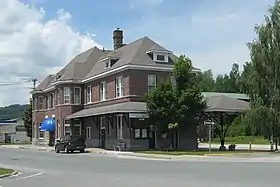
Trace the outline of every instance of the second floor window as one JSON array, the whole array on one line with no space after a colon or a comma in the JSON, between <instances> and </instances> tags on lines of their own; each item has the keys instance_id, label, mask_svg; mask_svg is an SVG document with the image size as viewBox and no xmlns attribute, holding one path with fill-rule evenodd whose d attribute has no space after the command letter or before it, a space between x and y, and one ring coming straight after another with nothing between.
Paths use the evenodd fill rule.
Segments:
<instances>
[{"instance_id":1,"label":"second floor window","mask_svg":"<svg viewBox=\"0 0 280 187\"><path fill-rule=\"evenodd\" d=\"M38 100L38 107L39 111L41 109L43 109L43 97L39 97Z\"/></svg>"},{"instance_id":2,"label":"second floor window","mask_svg":"<svg viewBox=\"0 0 280 187\"><path fill-rule=\"evenodd\" d=\"M86 103L91 103L92 101L92 87L91 86L87 86L86 93Z\"/></svg>"},{"instance_id":3,"label":"second floor window","mask_svg":"<svg viewBox=\"0 0 280 187\"><path fill-rule=\"evenodd\" d=\"M50 105L49 106L50 99L49 101L49 96L46 96L46 109L47 109L51 108L49 107Z\"/></svg>"},{"instance_id":4,"label":"second floor window","mask_svg":"<svg viewBox=\"0 0 280 187\"><path fill-rule=\"evenodd\" d=\"M124 85L123 84L124 80L123 82L123 78L124 77L120 76L116 78L116 97L122 97L124 95L123 92L124 88L123 87Z\"/></svg>"},{"instance_id":5,"label":"second floor window","mask_svg":"<svg viewBox=\"0 0 280 187\"><path fill-rule=\"evenodd\" d=\"M100 101L102 101L106 100L106 88L107 90L106 86L106 82L104 81L103 80L100 84Z\"/></svg>"},{"instance_id":6,"label":"second floor window","mask_svg":"<svg viewBox=\"0 0 280 187\"><path fill-rule=\"evenodd\" d=\"M79 87L75 87L74 90L74 104L81 104L81 88Z\"/></svg>"},{"instance_id":7,"label":"second floor window","mask_svg":"<svg viewBox=\"0 0 280 187\"><path fill-rule=\"evenodd\" d=\"M64 104L70 104L70 88L68 87L64 87Z\"/></svg>"},{"instance_id":8,"label":"second floor window","mask_svg":"<svg viewBox=\"0 0 280 187\"><path fill-rule=\"evenodd\" d=\"M154 75L148 75L148 93L149 93L155 89L156 87L156 76Z\"/></svg>"},{"instance_id":9,"label":"second floor window","mask_svg":"<svg viewBox=\"0 0 280 187\"><path fill-rule=\"evenodd\" d=\"M55 96L53 92L51 95L51 106L49 107L54 108L55 106Z\"/></svg>"}]
</instances>

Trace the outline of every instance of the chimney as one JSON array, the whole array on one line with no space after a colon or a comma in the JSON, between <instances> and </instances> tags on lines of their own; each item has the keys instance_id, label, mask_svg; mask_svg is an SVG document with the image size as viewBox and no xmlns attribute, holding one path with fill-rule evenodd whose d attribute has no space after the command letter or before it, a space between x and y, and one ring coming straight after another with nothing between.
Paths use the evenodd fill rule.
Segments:
<instances>
[{"instance_id":1,"label":"chimney","mask_svg":"<svg viewBox=\"0 0 280 187\"><path fill-rule=\"evenodd\" d=\"M116 28L113 32L113 38L114 46L114 50L115 50L123 46L123 32L124 31L120 30L120 28Z\"/></svg>"}]
</instances>

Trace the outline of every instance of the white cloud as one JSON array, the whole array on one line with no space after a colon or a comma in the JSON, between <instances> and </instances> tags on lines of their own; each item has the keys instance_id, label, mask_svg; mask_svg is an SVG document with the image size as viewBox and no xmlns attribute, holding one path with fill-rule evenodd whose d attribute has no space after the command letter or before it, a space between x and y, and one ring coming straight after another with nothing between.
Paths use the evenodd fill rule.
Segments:
<instances>
[{"instance_id":1,"label":"white cloud","mask_svg":"<svg viewBox=\"0 0 280 187\"><path fill-rule=\"evenodd\" d=\"M0 0L0 56L0 83L17 80L21 80L21 77L38 77L41 81L47 74L51 73L65 65L74 55L93 46L102 47L95 42L90 34L84 35L74 31L71 26L71 14L63 10L59 10L56 18L48 21L44 21L45 12L43 8L38 8L26 5L19 1L15 0ZM28 103L29 91L26 87L32 87L31 83L14 86L0 86L0 106L1 106L13 103Z\"/></svg>"}]
</instances>

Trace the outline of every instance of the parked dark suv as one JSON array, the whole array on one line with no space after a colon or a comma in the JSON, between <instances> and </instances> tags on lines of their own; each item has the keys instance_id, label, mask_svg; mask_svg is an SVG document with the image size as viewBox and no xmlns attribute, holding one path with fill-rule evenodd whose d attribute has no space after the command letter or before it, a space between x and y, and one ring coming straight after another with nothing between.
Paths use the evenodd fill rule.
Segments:
<instances>
[{"instance_id":1,"label":"parked dark suv","mask_svg":"<svg viewBox=\"0 0 280 187\"><path fill-rule=\"evenodd\" d=\"M75 151L79 151L84 154L86 146L85 143L85 138L83 136L73 135L66 135L55 143L55 152L58 153L61 151L64 151L66 153L72 152L73 153Z\"/></svg>"}]
</instances>

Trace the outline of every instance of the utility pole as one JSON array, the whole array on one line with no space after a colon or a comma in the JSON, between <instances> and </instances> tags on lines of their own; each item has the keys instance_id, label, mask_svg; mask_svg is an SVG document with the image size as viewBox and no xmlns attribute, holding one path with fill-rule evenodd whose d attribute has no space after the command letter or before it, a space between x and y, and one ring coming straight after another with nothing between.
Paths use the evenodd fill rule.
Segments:
<instances>
[{"instance_id":1,"label":"utility pole","mask_svg":"<svg viewBox=\"0 0 280 187\"><path fill-rule=\"evenodd\" d=\"M33 90L35 90L37 81L39 81L35 78L32 79L33 85Z\"/></svg>"}]
</instances>

